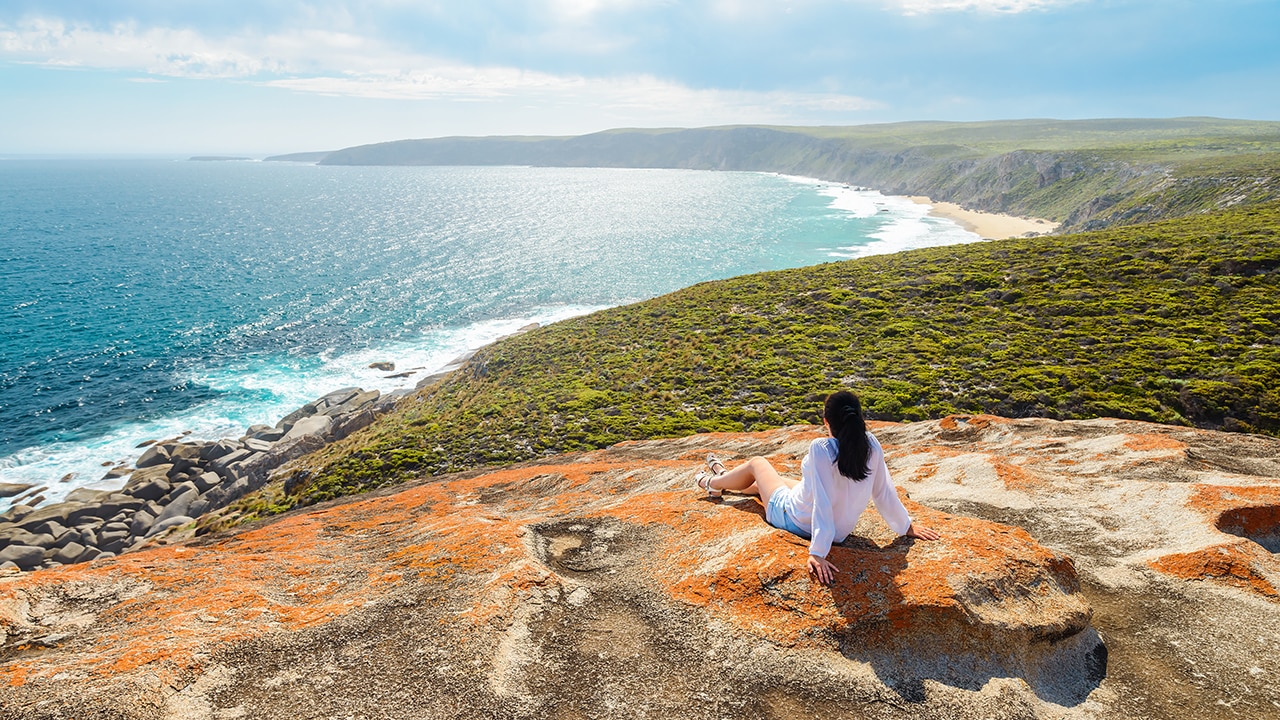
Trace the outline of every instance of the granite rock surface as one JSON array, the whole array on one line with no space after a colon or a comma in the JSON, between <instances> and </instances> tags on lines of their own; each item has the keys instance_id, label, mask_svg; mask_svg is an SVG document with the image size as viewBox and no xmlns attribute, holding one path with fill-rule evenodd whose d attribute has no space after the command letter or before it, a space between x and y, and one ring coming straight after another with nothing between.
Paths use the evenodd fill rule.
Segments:
<instances>
[{"instance_id":1,"label":"granite rock surface","mask_svg":"<svg viewBox=\"0 0 1280 720\"><path fill-rule=\"evenodd\" d=\"M938 543L896 538L870 509L854 534L829 555L841 571L834 587L819 586L804 572L806 542L768 526L755 497L706 498L692 488L692 476L709 450L735 462L759 454L794 474L815 428L640 442L508 468L456 474L295 512L257 526L86 563L0 576L0 717L238 718L485 717L1224 718L1280 715L1276 678L1280 645L1280 571L1273 553L1280 500L1280 440L1110 420L1065 423L973 416L902 425L874 425L911 515L944 534Z\"/></svg>"}]
</instances>

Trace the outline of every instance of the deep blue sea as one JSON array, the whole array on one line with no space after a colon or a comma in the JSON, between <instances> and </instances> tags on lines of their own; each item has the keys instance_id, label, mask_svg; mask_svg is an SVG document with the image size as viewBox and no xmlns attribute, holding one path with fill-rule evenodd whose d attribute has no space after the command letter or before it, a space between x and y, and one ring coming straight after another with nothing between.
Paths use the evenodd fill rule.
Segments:
<instances>
[{"instance_id":1,"label":"deep blue sea","mask_svg":"<svg viewBox=\"0 0 1280 720\"><path fill-rule=\"evenodd\" d=\"M543 323L655 296L701 281L908 248L978 240L976 236L902 198L808 180L760 173L504 167L333 167L280 163L147 160L2 160L0 178L0 481L49 484L51 500L78 486L118 487L122 481L100 482L106 464L133 460L138 442L188 432L195 438L239 436L250 423L272 423L303 403L336 388L354 385L387 391L407 387L456 356L533 321ZM374 361L394 361L397 371L420 368L407 378L367 368Z\"/></svg>"}]
</instances>

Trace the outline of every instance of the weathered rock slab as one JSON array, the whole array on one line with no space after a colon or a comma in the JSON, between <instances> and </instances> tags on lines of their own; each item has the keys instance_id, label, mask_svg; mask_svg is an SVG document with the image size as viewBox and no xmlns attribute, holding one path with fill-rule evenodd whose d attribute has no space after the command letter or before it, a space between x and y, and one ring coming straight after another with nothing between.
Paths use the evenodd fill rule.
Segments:
<instances>
[{"instance_id":1,"label":"weathered rock slab","mask_svg":"<svg viewBox=\"0 0 1280 720\"><path fill-rule=\"evenodd\" d=\"M330 716L310 699L383 717L468 716L488 717L617 716L621 706L649 717L771 716L771 707L838 717L885 702L917 704L918 717L977 717L1010 697L1029 708L1085 703L1100 683L1096 656L1100 644L1070 558L1039 545L1022 529L943 513L907 501L914 515L945 533L938 544L894 538L872 512L832 558L843 570L836 586L822 587L804 573L805 542L765 524L758 501L744 496L713 503L693 489L690 477L711 443L721 453L764 454L793 469L814 433L806 429L751 436L711 436L621 445L610 450L485 473L467 473L385 494L292 513L260 528L0 580L0 616L10 639L0 660L0 701L33 708L35 699L59 698L59 712L118 710L122 693L153 707L179 702L246 717ZM892 687L899 677L931 685L926 697L907 699ZM37 632L65 634L57 648L23 652ZM930 665L903 659L927 645L935 655ZM952 713L954 702L971 694L974 712Z\"/></svg>"}]
</instances>

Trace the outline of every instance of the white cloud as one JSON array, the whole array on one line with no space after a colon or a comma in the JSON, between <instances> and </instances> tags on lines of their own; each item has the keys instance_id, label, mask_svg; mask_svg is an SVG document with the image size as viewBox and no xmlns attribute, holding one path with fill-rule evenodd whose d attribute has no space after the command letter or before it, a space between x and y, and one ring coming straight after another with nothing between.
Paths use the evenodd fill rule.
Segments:
<instances>
[{"instance_id":1,"label":"white cloud","mask_svg":"<svg viewBox=\"0 0 1280 720\"><path fill-rule=\"evenodd\" d=\"M925 14L933 12L960 11L972 10L996 13L1019 13L1034 10L1038 10L1075 3L1080 0L890 0L907 15Z\"/></svg>"},{"instance_id":2,"label":"white cloud","mask_svg":"<svg viewBox=\"0 0 1280 720\"><path fill-rule=\"evenodd\" d=\"M58 20L36 19L15 27L0 27L0 57L49 66L95 68L144 72L151 77L232 78L303 93L386 99L498 102L515 100L555 107L589 108L631 122L717 123L801 121L815 114L837 115L882 108L881 104L855 96L832 93L765 92L696 89L648 75L605 77L547 73L510 67L465 65L394 48L364 36L323 30L293 30L272 34L247 33L215 39L186 29L141 28L134 24L117 24L106 30L70 25ZM581 7L605 4L586 0Z\"/></svg>"},{"instance_id":3,"label":"white cloud","mask_svg":"<svg viewBox=\"0 0 1280 720\"><path fill-rule=\"evenodd\" d=\"M803 122L812 119L815 114L848 118L853 113L884 107L879 103L850 95L782 92L765 92L695 89L649 76L606 78L559 76L508 69L449 67L392 75L328 76L277 79L266 83L274 87L318 94L375 98L466 101L523 106L533 104L548 110L572 110L626 124L662 125L690 125Z\"/></svg>"},{"instance_id":4,"label":"white cloud","mask_svg":"<svg viewBox=\"0 0 1280 720\"><path fill-rule=\"evenodd\" d=\"M29 19L16 26L0 27L0 54L16 61L53 66L135 70L166 77L236 78L305 72L338 67L365 71L387 63L402 63L408 60L405 55L391 52L361 36L324 30L294 30L266 35L251 33L222 38L209 38L191 29L159 27L141 28L135 23L116 23L106 30L69 24L57 19Z\"/></svg>"}]
</instances>

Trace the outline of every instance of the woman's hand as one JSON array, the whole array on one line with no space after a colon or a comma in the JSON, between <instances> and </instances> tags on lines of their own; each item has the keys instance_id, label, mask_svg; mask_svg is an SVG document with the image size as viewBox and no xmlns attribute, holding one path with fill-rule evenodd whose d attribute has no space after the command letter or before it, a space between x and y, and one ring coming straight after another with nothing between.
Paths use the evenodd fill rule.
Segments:
<instances>
[{"instance_id":1,"label":"woman's hand","mask_svg":"<svg viewBox=\"0 0 1280 720\"><path fill-rule=\"evenodd\" d=\"M940 538L940 534L932 529L925 526L913 523L905 533L906 536L917 538L930 541L936 540Z\"/></svg>"},{"instance_id":2,"label":"woman's hand","mask_svg":"<svg viewBox=\"0 0 1280 720\"><path fill-rule=\"evenodd\" d=\"M839 572L835 566L824 558L819 557L815 555L809 555L808 560L808 570L813 575L824 585L830 585L834 580L834 574Z\"/></svg>"}]
</instances>

